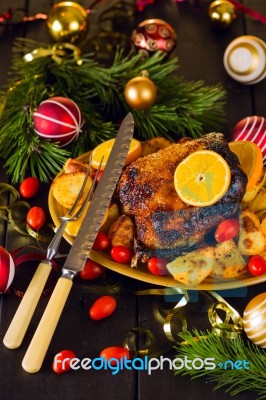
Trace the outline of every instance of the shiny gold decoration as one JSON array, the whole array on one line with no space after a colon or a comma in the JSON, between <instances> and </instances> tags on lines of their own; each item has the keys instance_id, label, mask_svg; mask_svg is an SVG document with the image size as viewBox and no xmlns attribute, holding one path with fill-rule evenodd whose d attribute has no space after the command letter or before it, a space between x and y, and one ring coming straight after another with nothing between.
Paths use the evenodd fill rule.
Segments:
<instances>
[{"instance_id":1,"label":"shiny gold decoration","mask_svg":"<svg viewBox=\"0 0 266 400\"><path fill-rule=\"evenodd\" d=\"M151 353L153 349L153 347L155 343L155 336L150 330L137 327L130 329L124 341L123 346L130 351L131 356L136 357L142 357L147 355ZM138 335L143 335L145 338L145 347L141 348L138 348L138 341L137 339Z\"/></svg>"},{"instance_id":2,"label":"shiny gold decoration","mask_svg":"<svg viewBox=\"0 0 266 400\"><path fill-rule=\"evenodd\" d=\"M74 2L68 1L58 3L54 4L48 15L47 22L48 29L53 39L57 42L66 42L75 43L83 38L87 31L87 25L88 15L85 9L80 5Z\"/></svg>"},{"instance_id":3,"label":"shiny gold decoration","mask_svg":"<svg viewBox=\"0 0 266 400\"><path fill-rule=\"evenodd\" d=\"M134 109L140 110L149 108L153 105L156 99L157 95L157 89L155 85L152 80L148 78L146 73L142 72L141 76L136 77L130 80L127 84L124 91L124 96L126 101L128 105Z\"/></svg>"},{"instance_id":4,"label":"shiny gold decoration","mask_svg":"<svg viewBox=\"0 0 266 400\"><path fill-rule=\"evenodd\" d=\"M53 60L59 64L66 58L73 57L78 66L82 64L81 51L78 47L70 43L58 43L56 44L50 48L42 48L34 49L32 52L25 54L23 58L25 62L30 62L38 58L43 57L51 56Z\"/></svg>"},{"instance_id":5,"label":"shiny gold decoration","mask_svg":"<svg viewBox=\"0 0 266 400\"><path fill-rule=\"evenodd\" d=\"M244 311L243 319L244 327L245 332L250 340L255 344L263 348L266 348L266 291L254 297L248 304Z\"/></svg>"},{"instance_id":6,"label":"shiny gold decoration","mask_svg":"<svg viewBox=\"0 0 266 400\"><path fill-rule=\"evenodd\" d=\"M209 17L211 21L214 25L218 27L225 28L231 25L231 23L237 18L235 6L230 2L226 0L216 0L210 4L208 11Z\"/></svg>"},{"instance_id":7,"label":"shiny gold decoration","mask_svg":"<svg viewBox=\"0 0 266 400\"><path fill-rule=\"evenodd\" d=\"M209 308L208 312L209 320L212 326L212 330L216 335L224 337L228 339L233 339L237 337L237 335L241 334L243 330L243 323L242 319L236 310L235 310L225 302L221 301L213 304ZM219 310L223 310L222 311L224 315L224 320L219 315Z\"/></svg>"}]
</instances>

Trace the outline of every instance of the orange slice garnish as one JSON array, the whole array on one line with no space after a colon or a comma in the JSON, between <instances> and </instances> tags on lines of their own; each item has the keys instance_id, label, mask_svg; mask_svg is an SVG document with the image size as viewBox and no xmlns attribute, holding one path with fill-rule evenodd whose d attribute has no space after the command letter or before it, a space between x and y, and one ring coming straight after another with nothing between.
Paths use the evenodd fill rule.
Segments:
<instances>
[{"instance_id":1,"label":"orange slice garnish","mask_svg":"<svg viewBox=\"0 0 266 400\"><path fill-rule=\"evenodd\" d=\"M184 203L194 206L198 206L200 207L214 205L218 200L224 196L228 189L231 181L231 172L229 166L222 156L215 152L208 150L201 150L190 154L176 168L174 176L174 183L177 194Z\"/></svg>"},{"instance_id":2,"label":"orange slice garnish","mask_svg":"<svg viewBox=\"0 0 266 400\"><path fill-rule=\"evenodd\" d=\"M101 165L101 169L104 169L113 146L114 145L115 139L113 138L98 145L92 152L92 166L97 169L99 166L102 159L103 157L103 160ZM133 138L131 142L125 163L125 165L126 165L134 161L141 155L142 149L141 142L134 138Z\"/></svg>"},{"instance_id":3,"label":"orange slice garnish","mask_svg":"<svg viewBox=\"0 0 266 400\"><path fill-rule=\"evenodd\" d=\"M260 178L262 173L263 165L263 157L262 152L259 146L252 142L248 141L235 141L229 143L230 150L236 154L239 160L241 167L246 174L248 178L248 184L247 182L246 192L252 190Z\"/></svg>"}]
</instances>

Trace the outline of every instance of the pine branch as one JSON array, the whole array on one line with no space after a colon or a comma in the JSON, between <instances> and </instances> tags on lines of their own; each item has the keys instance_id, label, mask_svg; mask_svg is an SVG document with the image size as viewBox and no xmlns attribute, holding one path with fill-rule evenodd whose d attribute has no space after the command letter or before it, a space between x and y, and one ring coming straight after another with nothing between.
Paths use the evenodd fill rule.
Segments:
<instances>
[{"instance_id":1,"label":"pine branch","mask_svg":"<svg viewBox=\"0 0 266 400\"><path fill-rule=\"evenodd\" d=\"M94 58L93 54L85 54L79 66L71 54L65 54L60 63L54 60L51 53L52 47L29 40L17 39L15 47L9 81L6 90L1 93L2 100L5 100L5 106L0 121L0 156L4 158L6 167L14 183L22 179L28 171L46 181L61 169L68 156L75 157L93 148L101 142L115 136L117 127L124 116L130 109L125 100L123 93L127 82L140 74L142 70L147 70L150 77L158 88L158 97L154 105L146 110L133 110L135 122L135 136L140 139L147 139L157 136L163 136L174 139L184 136L198 137L212 130L219 130L224 122L224 105L225 93L220 85L210 87L201 82L188 82L177 76L178 62L177 58L166 60L164 54L159 52L147 59L142 59L141 55L124 55L123 50L117 49L112 66L101 66ZM76 142L72 142L66 149L62 149L55 143L42 141L35 133L32 118L33 113L42 101L53 96L69 97L79 105L85 121L81 134ZM32 61L27 61L22 56L36 50Z\"/></svg>"},{"instance_id":2,"label":"pine branch","mask_svg":"<svg viewBox=\"0 0 266 400\"><path fill-rule=\"evenodd\" d=\"M176 348L178 352L177 357L187 357L187 359L192 361L196 358L205 359L210 357L215 360L216 365L216 369L186 369L185 367L175 370L175 374L188 375L193 379L205 376L212 382L216 383L214 390L225 388L225 392L234 395L250 390L256 392L259 396L257 400L266 399L265 385L266 379L266 369L265 365L266 357L265 350L261 349L257 346L248 341L246 345L241 337L234 339L227 339L210 332L199 332L196 330L192 332L184 332L180 333L180 338L188 343L188 345L179 344ZM228 359L234 362L238 360L247 361L249 369L234 369L228 368L224 369L218 366L219 363L225 363Z\"/></svg>"}]
</instances>

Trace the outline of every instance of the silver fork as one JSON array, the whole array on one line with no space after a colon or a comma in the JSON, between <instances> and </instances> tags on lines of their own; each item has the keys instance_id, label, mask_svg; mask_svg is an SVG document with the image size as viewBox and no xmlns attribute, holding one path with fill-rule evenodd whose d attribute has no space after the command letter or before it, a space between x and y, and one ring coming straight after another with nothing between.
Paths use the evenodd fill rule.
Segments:
<instances>
[{"instance_id":1,"label":"silver fork","mask_svg":"<svg viewBox=\"0 0 266 400\"><path fill-rule=\"evenodd\" d=\"M47 249L46 258L45 260L41 261L27 289L15 314L4 337L3 342L5 346L11 349L14 349L20 346L24 337L44 288L52 268L52 259L57 254L63 235L66 226L69 221L74 221L80 218L80 217L92 196L94 188L96 184L98 175L101 167L101 162L96 172L90 189L78 211L76 211L87 183L91 165L91 160L90 158L86 174L81 188L76 200L71 208L65 216L60 217L61 223Z\"/></svg>"}]
</instances>

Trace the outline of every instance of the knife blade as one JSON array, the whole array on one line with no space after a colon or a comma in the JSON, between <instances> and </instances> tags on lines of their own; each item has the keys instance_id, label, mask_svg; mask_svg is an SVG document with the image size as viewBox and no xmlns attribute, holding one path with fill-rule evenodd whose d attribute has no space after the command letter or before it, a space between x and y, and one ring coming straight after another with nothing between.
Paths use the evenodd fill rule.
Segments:
<instances>
[{"instance_id":1,"label":"knife blade","mask_svg":"<svg viewBox=\"0 0 266 400\"><path fill-rule=\"evenodd\" d=\"M105 214L107 210L124 165L134 130L134 119L130 112L123 120L119 130L110 155L109 156L101 178L94 193L89 207L62 269L62 274L57 283L51 297L25 355L22 362L22 366L24 370L30 373L39 372L53 335L73 284L73 279L76 274L83 269L89 255Z\"/></svg>"}]
</instances>

